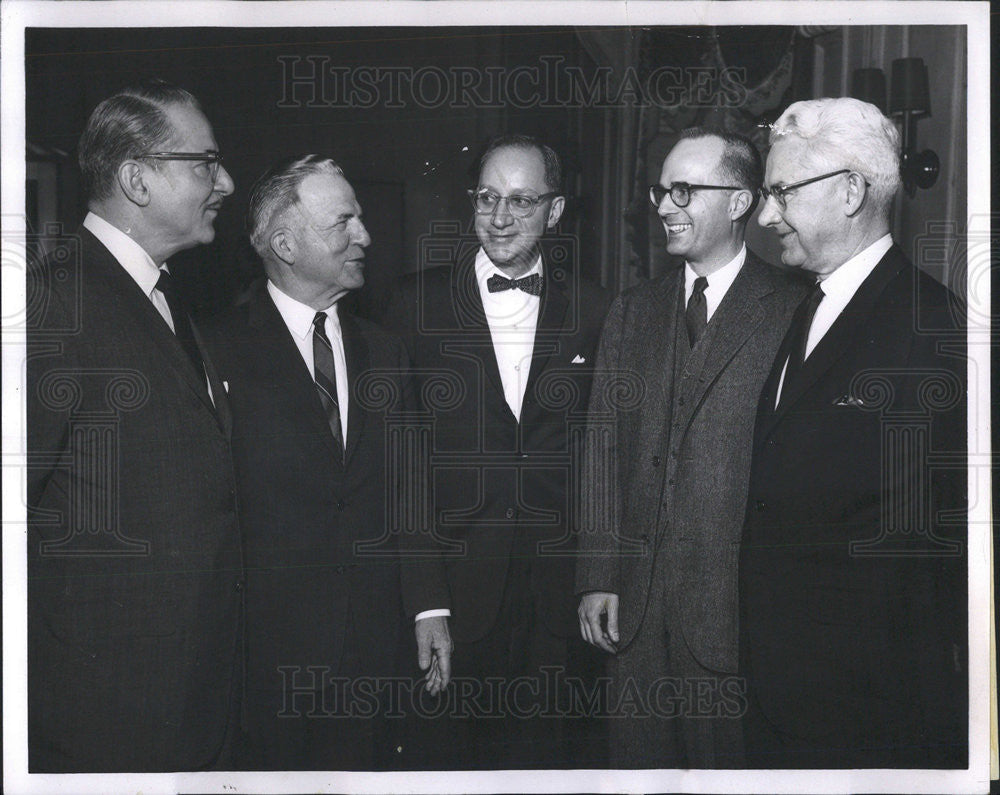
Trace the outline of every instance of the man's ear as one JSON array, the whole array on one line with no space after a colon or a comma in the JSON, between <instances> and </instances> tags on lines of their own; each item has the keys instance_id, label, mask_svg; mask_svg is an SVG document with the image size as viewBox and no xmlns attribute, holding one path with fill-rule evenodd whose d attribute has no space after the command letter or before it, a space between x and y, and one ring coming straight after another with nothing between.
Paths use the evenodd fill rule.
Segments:
<instances>
[{"instance_id":1,"label":"man's ear","mask_svg":"<svg viewBox=\"0 0 1000 795\"><path fill-rule=\"evenodd\" d=\"M753 195L748 189L744 189L735 192L731 195L729 210L731 220L735 222L743 217L751 207L753 203Z\"/></svg>"},{"instance_id":2,"label":"man's ear","mask_svg":"<svg viewBox=\"0 0 1000 795\"><path fill-rule=\"evenodd\" d=\"M271 251L283 262L289 266L294 265L297 252L297 245L294 236L287 227L280 227L271 233L268 242Z\"/></svg>"},{"instance_id":3,"label":"man's ear","mask_svg":"<svg viewBox=\"0 0 1000 795\"><path fill-rule=\"evenodd\" d=\"M118 168L116 175L119 187L128 200L140 207L145 207L149 204L151 197L149 188L143 176L143 168L136 160L126 160Z\"/></svg>"},{"instance_id":4,"label":"man's ear","mask_svg":"<svg viewBox=\"0 0 1000 795\"><path fill-rule=\"evenodd\" d=\"M869 187L863 176L855 172L848 173L848 183L845 204L845 214L849 217L855 216L865 204Z\"/></svg>"},{"instance_id":5,"label":"man's ear","mask_svg":"<svg viewBox=\"0 0 1000 795\"><path fill-rule=\"evenodd\" d=\"M549 209L547 224L547 228L551 229L557 224L565 208L565 198L562 196L556 196L553 200Z\"/></svg>"}]
</instances>

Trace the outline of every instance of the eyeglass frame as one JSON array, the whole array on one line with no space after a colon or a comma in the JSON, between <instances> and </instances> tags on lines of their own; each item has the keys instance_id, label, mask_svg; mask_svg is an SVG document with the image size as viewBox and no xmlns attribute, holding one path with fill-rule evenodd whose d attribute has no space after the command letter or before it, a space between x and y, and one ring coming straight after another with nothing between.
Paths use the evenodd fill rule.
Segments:
<instances>
[{"instance_id":1,"label":"eyeglass frame","mask_svg":"<svg viewBox=\"0 0 1000 795\"><path fill-rule=\"evenodd\" d=\"M541 203L551 198L563 195L560 191L553 191L534 196L526 194L514 194L503 196L491 190L484 188L466 189L475 212L479 215L493 215L499 208L502 202L507 202L507 212L514 217L523 219L532 217ZM497 199L496 206L491 210L480 210L477 204L477 196L485 193L495 195ZM509 200L514 198L520 198L532 201L530 209L525 214L521 215L513 211Z\"/></svg>"},{"instance_id":2,"label":"eyeglass frame","mask_svg":"<svg viewBox=\"0 0 1000 795\"><path fill-rule=\"evenodd\" d=\"M180 161L203 162L210 164L209 175L214 183L218 177L219 169L223 167L223 155L217 151L195 152L173 152L166 151L143 154L137 157L141 158L165 161Z\"/></svg>"},{"instance_id":3,"label":"eyeglass frame","mask_svg":"<svg viewBox=\"0 0 1000 795\"><path fill-rule=\"evenodd\" d=\"M658 208L665 197L669 194L674 205L680 208L684 208L690 204L692 192L696 190L748 190L747 188L736 186L725 186L693 184L682 181L672 182L669 187L657 183L649 186L648 193L649 199L653 206ZM682 204L675 199L673 194L675 189L681 187L686 188L687 200ZM665 191L658 202L655 198L655 192L659 190Z\"/></svg>"},{"instance_id":4,"label":"eyeglass frame","mask_svg":"<svg viewBox=\"0 0 1000 795\"><path fill-rule=\"evenodd\" d=\"M759 191L762 201L766 203L769 198L773 197L778 207L782 210L787 209L787 200L786 196L788 192L801 187L842 174L858 173L851 169L844 168L839 170L786 185L781 185L774 187L768 188L762 185ZM870 188L870 183L865 179L865 186Z\"/></svg>"}]
</instances>

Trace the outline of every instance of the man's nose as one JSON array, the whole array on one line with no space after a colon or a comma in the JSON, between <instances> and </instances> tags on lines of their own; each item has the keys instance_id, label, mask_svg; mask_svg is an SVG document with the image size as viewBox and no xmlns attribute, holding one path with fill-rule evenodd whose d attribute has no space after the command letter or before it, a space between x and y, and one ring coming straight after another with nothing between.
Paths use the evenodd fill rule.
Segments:
<instances>
[{"instance_id":1,"label":"man's nose","mask_svg":"<svg viewBox=\"0 0 1000 795\"><path fill-rule=\"evenodd\" d=\"M504 228L512 224L514 220L510 212L507 197L501 197L491 215L491 222L495 227Z\"/></svg>"},{"instance_id":2,"label":"man's nose","mask_svg":"<svg viewBox=\"0 0 1000 795\"><path fill-rule=\"evenodd\" d=\"M230 195L234 190L235 186L234 182L225 167L220 164L213 188L214 191L220 193L224 196Z\"/></svg>"},{"instance_id":3,"label":"man's nose","mask_svg":"<svg viewBox=\"0 0 1000 795\"><path fill-rule=\"evenodd\" d=\"M773 195L768 195L765 199L758 216L758 222L762 227L773 226L780 222L781 216L776 200Z\"/></svg>"},{"instance_id":4,"label":"man's nose","mask_svg":"<svg viewBox=\"0 0 1000 795\"><path fill-rule=\"evenodd\" d=\"M354 242L361 247L366 247L370 245L371 239L369 234L364 224L358 219L354 237Z\"/></svg>"}]
</instances>

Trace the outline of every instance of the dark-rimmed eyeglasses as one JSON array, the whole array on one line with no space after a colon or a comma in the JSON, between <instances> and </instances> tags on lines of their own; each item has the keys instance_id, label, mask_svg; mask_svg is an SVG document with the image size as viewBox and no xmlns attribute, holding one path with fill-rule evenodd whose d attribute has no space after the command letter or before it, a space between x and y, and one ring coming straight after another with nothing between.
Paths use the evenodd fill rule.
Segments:
<instances>
[{"instance_id":1,"label":"dark-rimmed eyeglasses","mask_svg":"<svg viewBox=\"0 0 1000 795\"><path fill-rule=\"evenodd\" d=\"M157 152L140 155L141 158L166 161L170 160L202 162L208 166L208 175L214 184L224 157L217 151L207 151L205 152Z\"/></svg>"},{"instance_id":2,"label":"dark-rimmed eyeglasses","mask_svg":"<svg viewBox=\"0 0 1000 795\"><path fill-rule=\"evenodd\" d=\"M689 204L692 192L700 190L745 190L737 186L725 186L692 184L685 182L674 182L668 187L658 184L650 185L649 190L649 198L654 207L659 207L668 192L675 206L683 208Z\"/></svg>"},{"instance_id":3,"label":"dark-rimmed eyeglasses","mask_svg":"<svg viewBox=\"0 0 1000 795\"><path fill-rule=\"evenodd\" d=\"M476 213L482 215L491 215L497 210L502 202L506 202L507 210L512 216L519 218L526 218L532 216L539 204L546 200L562 194L558 192L548 192L540 195L516 194L508 196L502 196L491 190L479 188L467 190Z\"/></svg>"},{"instance_id":4,"label":"dark-rimmed eyeglasses","mask_svg":"<svg viewBox=\"0 0 1000 795\"><path fill-rule=\"evenodd\" d=\"M776 203L781 210L786 210L787 194L792 191L810 184L842 174L851 173L851 170L845 168L796 182L791 184L774 186L770 188L763 186L759 189L762 201L766 202L769 198L773 197Z\"/></svg>"}]
</instances>

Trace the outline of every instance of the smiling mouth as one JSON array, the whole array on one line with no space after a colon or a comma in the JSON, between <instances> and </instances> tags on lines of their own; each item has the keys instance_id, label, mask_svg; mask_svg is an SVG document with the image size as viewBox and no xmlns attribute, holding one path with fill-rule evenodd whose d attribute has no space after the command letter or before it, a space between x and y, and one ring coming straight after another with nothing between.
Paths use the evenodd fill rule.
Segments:
<instances>
[{"instance_id":1,"label":"smiling mouth","mask_svg":"<svg viewBox=\"0 0 1000 795\"><path fill-rule=\"evenodd\" d=\"M679 234L691 228L692 224L688 223L682 224L666 224L666 228L669 233L673 235Z\"/></svg>"}]
</instances>

